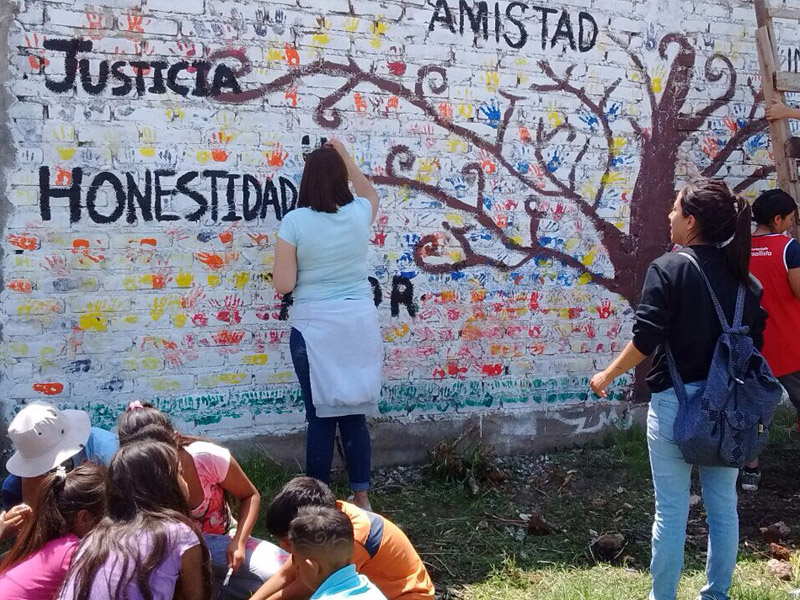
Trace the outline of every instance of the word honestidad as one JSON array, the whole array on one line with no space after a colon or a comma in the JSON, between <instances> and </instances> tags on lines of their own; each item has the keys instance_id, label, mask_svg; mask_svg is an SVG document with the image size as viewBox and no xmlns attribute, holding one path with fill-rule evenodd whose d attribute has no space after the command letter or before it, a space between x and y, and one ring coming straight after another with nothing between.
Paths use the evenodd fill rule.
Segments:
<instances>
[{"instance_id":1,"label":"word honestidad","mask_svg":"<svg viewBox=\"0 0 800 600\"><path fill-rule=\"evenodd\" d=\"M296 207L298 193L295 184L287 177L266 178L263 182L253 175L217 170L191 171L179 173L167 169L147 170L142 174L144 182L137 183L137 173L125 173L119 176L111 172L101 172L95 175L84 194L84 174L81 168L72 169L67 187L51 186L50 167L44 166L39 169L39 206L42 221L50 221L52 217L51 199L64 198L69 201L70 223L79 223L82 219L85 208L90 220L98 224L117 223L125 214L127 223L132 224L141 220L145 222L165 222L183 220L197 222L204 218L213 222L253 221L266 218L270 207L278 220ZM172 198L186 198L193 201L192 210L182 215L166 210ZM112 191L110 204L100 212L99 193L104 187ZM210 188L209 197L193 186L198 178Z\"/></svg>"}]
</instances>

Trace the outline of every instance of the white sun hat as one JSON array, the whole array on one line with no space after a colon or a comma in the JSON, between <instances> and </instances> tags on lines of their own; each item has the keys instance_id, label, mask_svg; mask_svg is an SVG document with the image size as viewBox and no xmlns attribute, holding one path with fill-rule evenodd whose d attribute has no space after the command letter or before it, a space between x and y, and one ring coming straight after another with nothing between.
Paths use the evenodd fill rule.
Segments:
<instances>
[{"instance_id":1,"label":"white sun hat","mask_svg":"<svg viewBox=\"0 0 800 600\"><path fill-rule=\"evenodd\" d=\"M8 434L16 451L8 461L6 467L9 473L21 477L34 477L45 474L82 450L88 441L91 427L89 414L80 410L60 410L50 403L37 401L28 405L19 412L9 425Z\"/></svg>"}]
</instances>

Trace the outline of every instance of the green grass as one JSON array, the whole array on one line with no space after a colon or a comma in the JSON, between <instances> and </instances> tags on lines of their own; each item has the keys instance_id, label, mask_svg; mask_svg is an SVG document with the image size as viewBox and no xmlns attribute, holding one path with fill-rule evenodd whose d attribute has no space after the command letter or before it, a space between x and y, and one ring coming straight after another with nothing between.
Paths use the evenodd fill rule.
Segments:
<instances>
[{"instance_id":1,"label":"green grass","mask_svg":"<svg viewBox=\"0 0 800 600\"><path fill-rule=\"evenodd\" d=\"M465 483L433 467L379 473L371 498L374 508L397 523L410 537L428 567L440 593L464 600L626 600L647 597L650 583L648 571L653 500L644 431L638 428L613 433L600 443L586 448L561 451L544 457L524 456L492 461L509 476L499 485L482 480L476 496ZM800 559L793 557L794 580L781 583L767 569L766 543L757 534L758 526L781 518L795 531L800 532L800 500L792 499L800 471L800 437L792 428L796 422L792 414L780 414L772 433L772 443L762 462L765 466L765 490L757 495L742 496L742 542L732 597L738 600L787 600L789 590L800 586ZM685 573L678 599L693 600L702 586L706 530L701 510L691 511ZM265 504L292 474L263 459L246 460L243 466L262 493ZM628 541L617 565L597 562L589 548L592 538L606 532L621 532ZM543 515L558 531L542 537L527 535L525 517L537 513ZM468 464L475 464L474 444L463 447ZM339 498L347 495L346 485L335 485ZM800 538L794 533L788 545Z\"/></svg>"}]
</instances>

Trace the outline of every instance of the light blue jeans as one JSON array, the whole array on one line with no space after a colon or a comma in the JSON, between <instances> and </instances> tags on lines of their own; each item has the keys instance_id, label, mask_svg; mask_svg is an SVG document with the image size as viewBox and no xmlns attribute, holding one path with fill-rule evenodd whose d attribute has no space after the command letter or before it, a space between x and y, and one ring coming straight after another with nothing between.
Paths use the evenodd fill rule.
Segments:
<instances>
[{"instance_id":1,"label":"light blue jeans","mask_svg":"<svg viewBox=\"0 0 800 600\"><path fill-rule=\"evenodd\" d=\"M655 494L655 519L652 531L652 550L651 573L653 582L649 600L675 600L684 561L684 548L688 516L692 465L685 462L678 447L674 442L673 429L679 402L672 388L652 395L647 421L647 437ZM701 600L727 600L737 557L739 539L736 484L738 472L736 468L720 467L699 467L703 500L706 511L709 536L706 570L707 584L701 591ZM701 384L686 384L687 395L691 397L699 388Z\"/></svg>"}]
</instances>

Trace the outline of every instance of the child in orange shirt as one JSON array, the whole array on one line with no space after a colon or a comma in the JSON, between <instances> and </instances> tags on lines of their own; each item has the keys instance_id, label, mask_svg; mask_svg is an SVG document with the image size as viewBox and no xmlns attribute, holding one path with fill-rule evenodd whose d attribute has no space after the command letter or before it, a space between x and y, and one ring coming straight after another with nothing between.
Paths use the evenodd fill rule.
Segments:
<instances>
[{"instance_id":1,"label":"child in orange shirt","mask_svg":"<svg viewBox=\"0 0 800 600\"><path fill-rule=\"evenodd\" d=\"M285 485L269 506L266 515L267 530L281 540L282 547L289 549L291 545L288 536L291 524L300 509L315 506L336 508L349 517L354 531L354 546L352 560L358 572L367 576L389 600L432 600L434 596L434 586L421 559L406 535L394 524L384 517L364 510L352 504L337 500L327 485L311 477L297 477ZM309 598L312 591L297 578L296 569L290 559L283 567L258 590L251 600L296 600Z\"/></svg>"}]
</instances>

